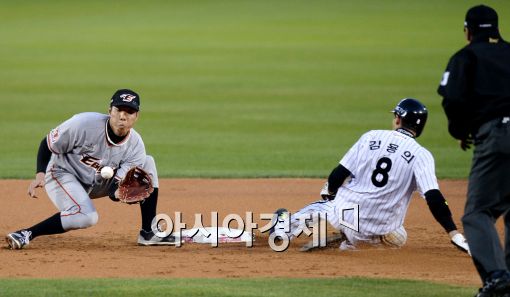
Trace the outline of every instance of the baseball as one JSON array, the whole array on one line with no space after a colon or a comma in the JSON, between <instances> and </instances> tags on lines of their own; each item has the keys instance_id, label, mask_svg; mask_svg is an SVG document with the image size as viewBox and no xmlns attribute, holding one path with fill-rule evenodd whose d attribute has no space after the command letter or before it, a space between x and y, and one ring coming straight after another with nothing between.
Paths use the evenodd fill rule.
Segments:
<instances>
[{"instance_id":1,"label":"baseball","mask_svg":"<svg viewBox=\"0 0 510 297\"><path fill-rule=\"evenodd\" d=\"M106 166L102 168L100 174L101 172L101 176L105 179L109 179L113 177L114 173L114 172L113 168L109 167L110 166Z\"/></svg>"}]
</instances>

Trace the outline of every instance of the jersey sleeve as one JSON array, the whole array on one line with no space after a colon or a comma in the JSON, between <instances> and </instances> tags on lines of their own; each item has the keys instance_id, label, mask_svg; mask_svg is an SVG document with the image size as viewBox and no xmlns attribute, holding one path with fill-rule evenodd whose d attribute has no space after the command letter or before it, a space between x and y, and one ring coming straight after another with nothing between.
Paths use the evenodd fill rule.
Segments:
<instances>
[{"instance_id":1,"label":"jersey sleeve","mask_svg":"<svg viewBox=\"0 0 510 297\"><path fill-rule=\"evenodd\" d=\"M79 134L83 132L80 128L82 124L75 115L73 117L69 119L50 131L46 138L47 140L48 147L52 153L57 154L61 154L71 152L81 135Z\"/></svg>"},{"instance_id":2,"label":"jersey sleeve","mask_svg":"<svg viewBox=\"0 0 510 297\"><path fill-rule=\"evenodd\" d=\"M353 174L354 174L356 168L358 168L359 159L359 154L360 154L364 151L364 147L366 144L366 138L368 137L368 133L365 133L349 150L344 156L339 163L347 169Z\"/></svg>"},{"instance_id":3,"label":"jersey sleeve","mask_svg":"<svg viewBox=\"0 0 510 297\"><path fill-rule=\"evenodd\" d=\"M439 189L439 187L435 173L435 164L434 159L431 153L427 149L422 149L417 157L417 160L415 161L413 170L414 172L414 176L416 181L417 189L421 196L424 197L425 193L433 189Z\"/></svg>"},{"instance_id":4,"label":"jersey sleeve","mask_svg":"<svg viewBox=\"0 0 510 297\"><path fill-rule=\"evenodd\" d=\"M469 52L465 50L461 50L451 58L444 73L439 87L438 92L443 98L442 105L448 118L448 129L451 135L458 139L466 139L469 133L470 122L472 118L469 108L468 96L469 92L470 82L473 78L471 60Z\"/></svg>"}]
</instances>

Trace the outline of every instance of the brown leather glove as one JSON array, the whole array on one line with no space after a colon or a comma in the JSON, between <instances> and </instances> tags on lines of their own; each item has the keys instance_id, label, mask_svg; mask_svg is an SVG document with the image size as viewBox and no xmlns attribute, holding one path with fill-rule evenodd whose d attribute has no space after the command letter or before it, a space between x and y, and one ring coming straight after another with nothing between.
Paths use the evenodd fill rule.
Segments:
<instances>
[{"instance_id":1,"label":"brown leather glove","mask_svg":"<svg viewBox=\"0 0 510 297\"><path fill-rule=\"evenodd\" d=\"M118 187L117 191L115 193L115 197L124 203L131 204L137 203L141 202L150 196L154 189L152 185L152 180L149 174L144 170L138 167L132 167L126 174L123 180L120 181Z\"/></svg>"}]
</instances>

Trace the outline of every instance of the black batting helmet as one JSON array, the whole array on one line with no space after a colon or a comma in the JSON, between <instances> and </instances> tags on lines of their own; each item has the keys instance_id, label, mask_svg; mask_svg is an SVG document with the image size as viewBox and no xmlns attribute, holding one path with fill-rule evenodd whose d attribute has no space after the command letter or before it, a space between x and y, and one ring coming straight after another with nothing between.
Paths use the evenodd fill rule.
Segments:
<instances>
[{"instance_id":1,"label":"black batting helmet","mask_svg":"<svg viewBox=\"0 0 510 297\"><path fill-rule=\"evenodd\" d=\"M399 116L402 120L402 127L407 128L412 130L416 133L416 137L420 136L422 132L426 122L428 114L427 108L420 102L416 99L410 98L402 99L392 111L395 115Z\"/></svg>"}]
</instances>

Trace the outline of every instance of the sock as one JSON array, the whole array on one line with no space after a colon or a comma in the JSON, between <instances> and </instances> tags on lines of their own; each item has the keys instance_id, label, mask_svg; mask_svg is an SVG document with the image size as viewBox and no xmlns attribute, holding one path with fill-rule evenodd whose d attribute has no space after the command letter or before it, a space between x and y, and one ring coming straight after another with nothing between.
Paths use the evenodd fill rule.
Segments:
<instances>
[{"instance_id":1,"label":"sock","mask_svg":"<svg viewBox=\"0 0 510 297\"><path fill-rule=\"evenodd\" d=\"M140 205L142 222L142 226L141 229L147 232L149 232L152 230L151 225L153 219L156 215L157 202L158 198L158 188L154 188L154 190L152 194L144 201Z\"/></svg>"},{"instance_id":2,"label":"sock","mask_svg":"<svg viewBox=\"0 0 510 297\"><path fill-rule=\"evenodd\" d=\"M41 222L27 229L27 230L32 232L31 239L33 239L38 236L43 235L59 234L62 233L66 232L63 228L61 220L60 213L57 213L52 216Z\"/></svg>"}]
</instances>

